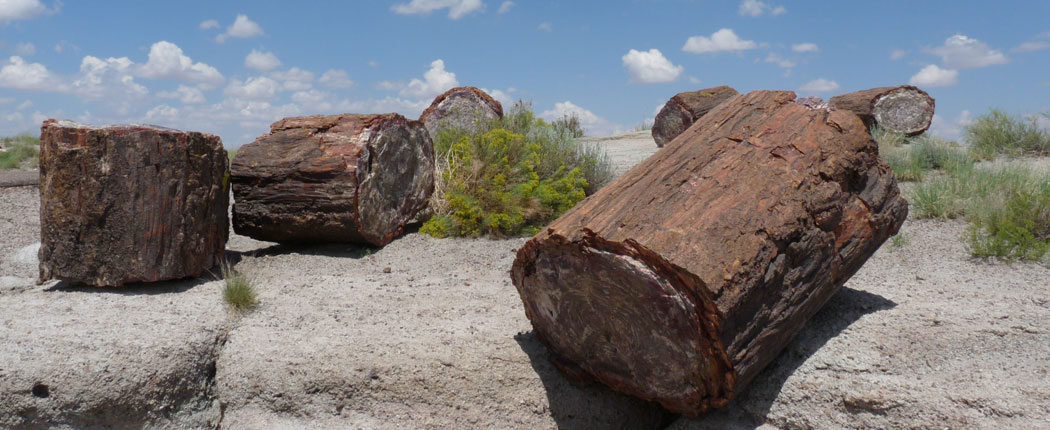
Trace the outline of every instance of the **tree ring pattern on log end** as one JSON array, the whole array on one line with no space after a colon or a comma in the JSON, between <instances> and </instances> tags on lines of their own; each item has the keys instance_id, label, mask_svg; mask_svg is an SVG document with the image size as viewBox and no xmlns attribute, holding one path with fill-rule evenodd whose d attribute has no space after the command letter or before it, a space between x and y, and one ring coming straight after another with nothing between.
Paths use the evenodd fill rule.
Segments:
<instances>
[{"instance_id":1,"label":"tree ring pattern on log end","mask_svg":"<svg viewBox=\"0 0 1050 430\"><path fill-rule=\"evenodd\" d=\"M901 87L878 98L874 103L872 109L872 114L879 125L886 129L910 135L915 135L923 132L932 120L934 112L934 106L931 99L923 93L905 87Z\"/></svg>"},{"instance_id":2,"label":"tree ring pattern on log end","mask_svg":"<svg viewBox=\"0 0 1050 430\"><path fill-rule=\"evenodd\" d=\"M414 125L381 127L368 145L369 157L366 169L358 171L359 179L359 221L363 227L361 234L372 244L385 244L401 233L403 227L426 203L433 189L434 175L432 146L412 143L428 140L426 129L418 123Z\"/></svg>"},{"instance_id":3,"label":"tree ring pattern on log end","mask_svg":"<svg viewBox=\"0 0 1050 430\"><path fill-rule=\"evenodd\" d=\"M553 362L576 367L615 390L660 403L669 410L693 416L726 403L735 379L720 341L716 336L718 323L712 300L695 298L695 287L682 285L685 278L677 274L668 276L671 265L654 254L640 250L635 246L591 240L571 242L557 236L550 239L561 245L533 247L521 251L527 254L537 251L514 275L528 315L539 338L548 346Z\"/></svg>"}]
</instances>

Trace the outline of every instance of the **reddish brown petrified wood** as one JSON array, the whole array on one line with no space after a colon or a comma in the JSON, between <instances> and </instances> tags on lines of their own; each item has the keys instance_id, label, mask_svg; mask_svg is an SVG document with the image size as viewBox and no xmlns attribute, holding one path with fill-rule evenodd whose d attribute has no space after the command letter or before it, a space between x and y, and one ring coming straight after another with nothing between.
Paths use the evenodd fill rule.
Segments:
<instances>
[{"instance_id":1,"label":"reddish brown petrified wood","mask_svg":"<svg viewBox=\"0 0 1050 430\"><path fill-rule=\"evenodd\" d=\"M683 92L675 95L668 101L656 116L651 133L658 147L662 147L686 130L695 122L721 103L739 93L734 89L725 85L691 92Z\"/></svg>"},{"instance_id":2,"label":"reddish brown petrified wood","mask_svg":"<svg viewBox=\"0 0 1050 430\"><path fill-rule=\"evenodd\" d=\"M672 411L691 416L724 404L779 354L805 324L887 238L896 232L907 215L907 202L900 197L896 182L861 121L852 113L811 108L795 103L793 92L758 91L733 97L714 109L675 141L556 220L519 250L511 274L538 337L547 345L553 361L569 374L595 379L617 390L660 403Z\"/></svg>"},{"instance_id":3,"label":"reddish brown petrified wood","mask_svg":"<svg viewBox=\"0 0 1050 430\"><path fill-rule=\"evenodd\" d=\"M434 188L434 158L432 141L421 122L409 120L398 114L370 115L344 114L338 115L285 118L271 125L271 131L239 149L231 167L234 196L233 220L235 232L261 240L280 242L356 242L381 246L390 242L425 205Z\"/></svg>"},{"instance_id":4,"label":"reddish brown petrified wood","mask_svg":"<svg viewBox=\"0 0 1050 430\"><path fill-rule=\"evenodd\" d=\"M430 106L421 114L419 121L423 122L430 134L432 139L436 139L439 129L452 128L469 131L476 127L478 122L500 120L503 116L503 109L501 103L482 90L475 87L466 86L453 88L436 97Z\"/></svg>"},{"instance_id":5,"label":"reddish brown petrified wood","mask_svg":"<svg viewBox=\"0 0 1050 430\"><path fill-rule=\"evenodd\" d=\"M835 96L828 101L828 105L835 109L850 111L860 117L868 128L876 124L887 130L911 136L920 134L929 128L934 114L935 100L924 91L914 86L904 85L869 89Z\"/></svg>"},{"instance_id":6,"label":"reddish brown petrified wood","mask_svg":"<svg viewBox=\"0 0 1050 430\"><path fill-rule=\"evenodd\" d=\"M140 125L97 127L51 119L44 122L41 129L40 175L41 216L40 282L54 279L83 282L94 286L118 286L126 283L155 281L198 276L221 262L228 234L228 159L220 139L215 135Z\"/></svg>"}]
</instances>

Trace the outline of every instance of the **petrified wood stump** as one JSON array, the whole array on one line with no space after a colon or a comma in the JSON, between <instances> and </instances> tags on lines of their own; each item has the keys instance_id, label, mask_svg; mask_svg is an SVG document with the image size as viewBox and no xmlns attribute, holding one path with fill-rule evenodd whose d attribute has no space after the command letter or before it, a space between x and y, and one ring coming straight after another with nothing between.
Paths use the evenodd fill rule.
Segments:
<instances>
[{"instance_id":1,"label":"petrified wood stump","mask_svg":"<svg viewBox=\"0 0 1050 430\"><path fill-rule=\"evenodd\" d=\"M738 93L735 89L724 85L691 92L683 92L675 95L664 105L655 118L651 133L658 147L662 147L679 135L715 107Z\"/></svg>"},{"instance_id":2,"label":"petrified wood stump","mask_svg":"<svg viewBox=\"0 0 1050 430\"><path fill-rule=\"evenodd\" d=\"M597 380L616 390L659 402L671 411L694 416L711 407L722 406L779 354L805 324L887 238L896 232L907 215L907 202L900 197L896 182L861 121L849 112L814 109L795 103L793 92L759 91L734 97L710 112L675 141L556 220L519 250L511 274L538 337L546 344L554 362L568 374Z\"/></svg>"},{"instance_id":3,"label":"petrified wood stump","mask_svg":"<svg viewBox=\"0 0 1050 430\"><path fill-rule=\"evenodd\" d=\"M40 282L56 279L82 282L98 286L118 286L126 283L155 281L198 276L221 262L228 234L228 207L229 201L227 155L218 136L143 125L97 127L50 119L42 124L41 135L40 174L41 217Z\"/></svg>"},{"instance_id":4,"label":"petrified wood stump","mask_svg":"<svg viewBox=\"0 0 1050 430\"><path fill-rule=\"evenodd\" d=\"M366 243L381 246L390 242L425 205L434 188L434 157L432 141L422 123L409 120L398 114L370 115L344 114L338 115L285 118L271 125L271 132L238 150L232 165L232 181L235 200L233 211L234 231L261 240L279 242L345 242Z\"/></svg>"},{"instance_id":5,"label":"petrified wood stump","mask_svg":"<svg viewBox=\"0 0 1050 430\"><path fill-rule=\"evenodd\" d=\"M833 97L828 101L828 105L833 108L852 112L861 118L868 128L876 124L885 129L911 136L920 134L929 128L934 114L935 106L935 100L924 91L914 86L906 85L901 86L874 88L840 95Z\"/></svg>"},{"instance_id":6,"label":"petrified wood stump","mask_svg":"<svg viewBox=\"0 0 1050 430\"><path fill-rule=\"evenodd\" d=\"M432 139L437 139L439 130L450 128L471 131L476 127L479 122L497 120L503 117L502 104L480 89L468 86L453 88L436 97L430 106L421 114L419 121L423 122L429 132Z\"/></svg>"}]
</instances>

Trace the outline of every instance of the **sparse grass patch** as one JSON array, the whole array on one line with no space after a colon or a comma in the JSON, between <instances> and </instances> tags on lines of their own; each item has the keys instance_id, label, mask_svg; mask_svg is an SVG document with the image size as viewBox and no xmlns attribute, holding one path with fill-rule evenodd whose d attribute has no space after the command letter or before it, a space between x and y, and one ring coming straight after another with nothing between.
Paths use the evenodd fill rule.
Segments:
<instances>
[{"instance_id":1,"label":"sparse grass patch","mask_svg":"<svg viewBox=\"0 0 1050 430\"><path fill-rule=\"evenodd\" d=\"M971 124L965 127L964 133L969 144L974 158L981 160L994 159L997 154L1012 156L1032 155L1041 156L1050 155L1050 132L1041 128L1034 117L1024 119L1010 115L993 108L989 113L976 118Z\"/></svg>"},{"instance_id":2,"label":"sparse grass patch","mask_svg":"<svg viewBox=\"0 0 1050 430\"><path fill-rule=\"evenodd\" d=\"M904 230L900 230L897 234L891 237L891 246L894 248L901 248L905 246L910 242L910 238L908 234Z\"/></svg>"},{"instance_id":3,"label":"sparse grass patch","mask_svg":"<svg viewBox=\"0 0 1050 430\"><path fill-rule=\"evenodd\" d=\"M234 311L244 312L252 310L258 303L257 294L254 285L254 279L232 268L228 263L223 263L221 270L225 284L223 290L223 299Z\"/></svg>"},{"instance_id":4,"label":"sparse grass patch","mask_svg":"<svg viewBox=\"0 0 1050 430\"><path fill-rule=\"evenodd\" d=\"M32 136L27 134L14 137L6 137L2 138L4 151L0 152L0 170L23 168L33 168L37 167L39 160L40 143L38 137Z\"/></svg>"},{"instance_id":5,"label":"sparse grass patch","mask_svg":"<svg viewBox=\"0 0 1050 430\"><path fill-rule=\"evenodd\" d=\"M899 180L906 182L923 180L929 172L934 171L953 172L972 169L974 162L968 153L956 143L925 135L913 138L902 140L910 144L893 143L893 139L884 138L880 146L880 154L887 162ZM890 132L879 132L885 135L894 134ZM884 143L889 139L890 143Z\"/></svg>"},{"instance_id":6,"label":"sparse grass patch","mask_svg":"<svg viewBox=\"0 0 1050 430\"><path fill-rule=\"evenodd\" d=\"M549 123L534 115L529 104L519 102L501 120L486 124L473 131L447 130L440 132L435 142L439 174L431 207L435 214L420 228L420 232L438 237L457 236L491 236L500 237L533 234L546 224L612 179L611 165L605 153L599 147L579 144L575 139L581 135L578 122L569 117Z\"/></svg>"},{"instance_id":7,"label":"sparse grass patch","mask_svg":"<svg viewBox=\"0 0 1050 430\"><path fill-rule=\"evenodd\" d=\"M964 239L972 255L979 257L997 257L1008 261L1019 260L1037 261L1045 257L1050 249L1050 175L1036 173L1022 166L1006 166L994 168L977 168L957 170L949 174L931 179L915 188L911 199L917 218L963 218L971 224Z\"/></svg>"}]
</instances>

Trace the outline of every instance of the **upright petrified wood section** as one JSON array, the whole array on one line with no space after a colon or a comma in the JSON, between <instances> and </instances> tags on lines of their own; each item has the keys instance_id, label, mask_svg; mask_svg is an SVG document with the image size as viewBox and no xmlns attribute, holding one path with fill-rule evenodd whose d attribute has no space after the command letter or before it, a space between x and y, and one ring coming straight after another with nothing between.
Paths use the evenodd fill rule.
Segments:
<instances>
[{"instance_id":1,"label":"upright petrified wood section","mask_svg":"<svg viewBox=\"0 0 1050 430\"><path fill-rule=\"evenodd\" d=\"M694 123L714 108L731 97L739 93L734 89L725 85L691 92L683 92L675 95L664 105L655 118L651 133L658 147L662 147L686 130Z\"/></svg>"},{"instance_id":2,"label":"upright petrified wood section","mask_svg":"<svg viewBox=\"0 0 1050 430\"><path fill-rule=\"evenodd\" d=\"M232 181L235 200L233 211L234 230L238 233L262 240L278 242L357 242L381 246L390 242L425 205L434 188L434 157L432 141L422 123L409 120L398 114L370 115L344 114L338 115L285 118L271 125L271 132L238 150L232 165Z\"/></svg>"},{"instance_id":3,"label":"upright petrified wood section","mask_svg":"<svg viewBox=\"0 0 1050 430\"><path fill-rule=\"evenodd\" d=\"M910 136L919 135L929 128L934 114L935 106L935 100L924 91L914 86L907 85L903 86L881 87L844 94L833 97L828 101L828 105L833 108L852 112L861 118L867 127L877 124L882 128Z\"/></svg>"},{"instance_id":4,"label":"upright petrified wood section","mask_svg":"<svg viewBox=\"0 0 1050 430\"><path fill-rule=\"evenodd\" d=\"M82 282L98 286L116 286L133 282L147 282L197 276L221 262L228 234L228 207L229 201L227 155L218 136L143 125L97 127L51 119L42 124L41 135L40 172L41 219L40 283L54 279Z\"/></svg>"},{"instance_id":5,"label":"upright petrified wood section","mask_svg":"<svg viewBox=\"0 0 1050 430\"><path fill-rule=\"evenodd\" d=\"M571 375L598 380L617 390L660 403L670 410L691 416L724 404L779 354L809 319L904 221L908 206L860 119L847 112L814 109L795 103L793 92L758 91L734 97L711 111L670 146L657 153L559 218L519 250L511 274L538 337L547 345L554 363Z\"/></svg>"},{"instance_id":6,"label":"upright petrified wood section","mask_svg":"<svg viewBox=\"0 0 1050 430\"><path fill-rule=\"evenodd\" d=\"M502 104L483 91L475 87L466 86L453 88L436 97L430 106L421 114L419 121L423 122L430 134L432 139L436 139L439 130L447 128L454 128L464 130L471 130L476 127L478 122L497 120L503 117Z\"/></svg>"}]
</instances>

